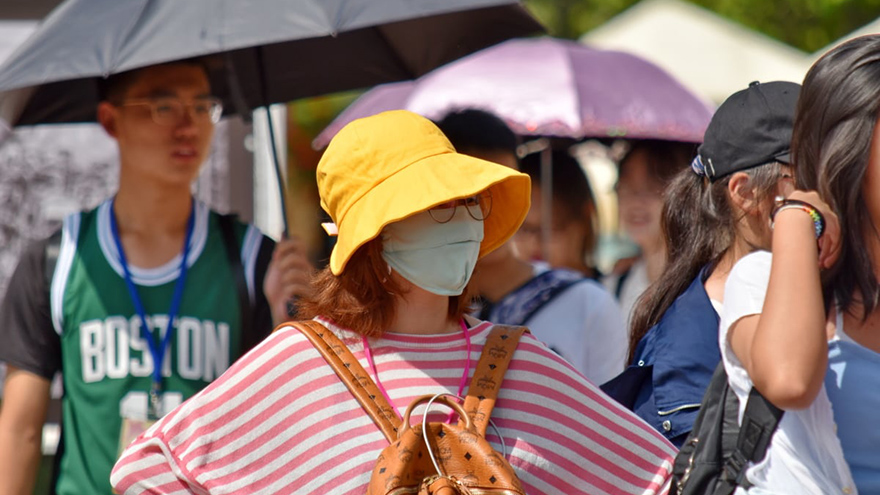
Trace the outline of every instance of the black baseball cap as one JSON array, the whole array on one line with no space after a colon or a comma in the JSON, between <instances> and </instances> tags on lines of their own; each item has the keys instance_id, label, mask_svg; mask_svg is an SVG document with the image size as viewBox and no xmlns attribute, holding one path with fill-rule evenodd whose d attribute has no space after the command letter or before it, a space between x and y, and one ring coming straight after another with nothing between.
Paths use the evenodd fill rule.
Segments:
<instances>
[{"instance_id":1,"label":"black baseball cap","mask_svg":"<svg viewBox=\"0 0 880 495\"><path fill-rule=\"evenodd\" d=\"M790 145L796 104L801 86L795 83L782 81L762 83L756 81L751 83L747 88L731 95L719 106L706 129L703 142L698 149L698 155L707 176L712 182L736 172L772 162L790 163Z\"/></svg>"}]
</instances>

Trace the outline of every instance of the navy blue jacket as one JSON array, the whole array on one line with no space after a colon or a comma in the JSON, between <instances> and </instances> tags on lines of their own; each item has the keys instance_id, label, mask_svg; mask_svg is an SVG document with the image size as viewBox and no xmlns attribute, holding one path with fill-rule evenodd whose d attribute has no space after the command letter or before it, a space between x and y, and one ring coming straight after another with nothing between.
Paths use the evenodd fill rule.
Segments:
<instances>
[{"instance_id":1,"label":"navy blue jacket","mask_svg":"<svg viewBox=\"0 0 880 495\"><path fill-rule=\"evenodd\" d=\"M703 286L705 268L684 292L674 301L657 324L649 329L637 346L633 362L624 372L600 388L633 411L679 448L691 430L699 410L700 403L714 371L721 359L718 341L719 318Z\"/></svg>"}]
</instances>

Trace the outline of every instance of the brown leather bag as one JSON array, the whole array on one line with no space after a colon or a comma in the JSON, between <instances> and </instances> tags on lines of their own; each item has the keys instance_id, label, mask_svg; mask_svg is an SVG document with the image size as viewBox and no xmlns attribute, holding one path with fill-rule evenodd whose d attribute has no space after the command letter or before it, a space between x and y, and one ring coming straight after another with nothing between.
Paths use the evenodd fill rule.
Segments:
<instances>
[{"instance_id":1,"label":"brown leather bag","mask_svg":"<svg viewBox=\"0 0 880 495\"><path fill-rule=\"evenodd\" d=\"M484 437L503 377L521 336L526 329L522 327L495 326L488 338L468 389L468 394L463 405L443 394L421 396L408 406L401 423L373 381L345 345L331 332L317 322L307 321L293 324L309 339L335 371L389 441L390 445L378 457L366 495L451 495L460 494L483 495L524 495L524 491L513 469L504 457L494 450ZM461 419L458 424L426 423L410 426L410 416L417 405L441 403L455 410Z\"/></svg>"}]
</instances>

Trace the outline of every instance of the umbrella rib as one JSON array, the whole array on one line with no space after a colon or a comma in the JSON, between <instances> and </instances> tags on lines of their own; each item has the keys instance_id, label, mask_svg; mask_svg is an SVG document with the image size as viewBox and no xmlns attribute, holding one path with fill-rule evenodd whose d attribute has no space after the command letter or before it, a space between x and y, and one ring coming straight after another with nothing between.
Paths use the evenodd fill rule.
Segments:
<instances>
[{"instance_id":1,"label":"umbrella rib","mask_svg":"<svg viewBox=\"0 0 880 495\"><path fill-rule=\"evenodd\" d=\"M136 28L139 24L141 19L143 19L143 15L147 8L154 0L145 0L142 5L139 15L135 16L131 23L125 31L126 34L122 37L121 41L114 46L114 52L111 58L110 64L104 75L105 78L114 73L119 65L119 52L120 48L127 45L127 41L131 38Z\"/></svg>"},{"instance_id":2,"label":"umbrella rib","mask_svg":"<svg viewBox=\"0 0 880 495\"><path fill-rule=\"evenodd\" d=\"M374 28L384 44L388 47L388 52L392 55L398 66L402 68L407 75L407 79L414 79L421 74L415 74L415 71L408 67L406 63L400 58L399 53L394 46L389 40L387 36L385 36L381 26L376 26Z\"/></svg>"}]
</instances>

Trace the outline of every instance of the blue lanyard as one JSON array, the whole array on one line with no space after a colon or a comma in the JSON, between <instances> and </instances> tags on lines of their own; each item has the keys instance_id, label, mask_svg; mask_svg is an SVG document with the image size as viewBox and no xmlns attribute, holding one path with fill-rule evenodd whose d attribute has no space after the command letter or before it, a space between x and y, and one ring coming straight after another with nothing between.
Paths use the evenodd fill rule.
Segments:
<instances>
[{"instance_id":1,"label":"blue lanyard","mask_svg":"<svg viewBox=\"0 0 880 495\"><path fill-rule=\"evenodd\" d=\"M161 415L162 372L163 362L174 328L174 324L180 305L188 267L187 263L191 239L194 228L195 207L193 203L186 229L185 241L182 253L179 276L176 282L168 315L167 327L160 346L155 340L147 322L145 309L133 281L118 231L114 201L111 205L110 220L111 230L119 255L127 287L132 301L141 320L141 334L148 344L154 365L148 412L148 419L158 419Z\"/></svg>"}]
</instances>

